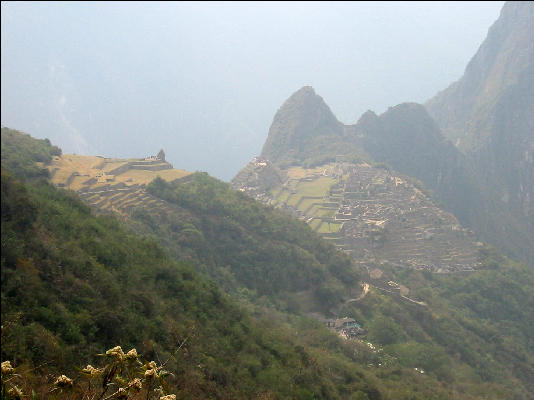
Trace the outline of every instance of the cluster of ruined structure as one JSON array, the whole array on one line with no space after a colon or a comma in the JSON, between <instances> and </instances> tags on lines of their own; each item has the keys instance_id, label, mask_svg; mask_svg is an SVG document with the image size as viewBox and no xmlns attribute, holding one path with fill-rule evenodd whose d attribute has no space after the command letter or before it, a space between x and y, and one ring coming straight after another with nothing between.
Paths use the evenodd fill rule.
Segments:
<instances>
[{"instance_id":1,"label":"cluster of ruined structure","mask_svg":"<svg viewBox=\"0 0 534 400\"><path fill-rule=\"evenodd\" d=\"M473 233L462 227L453 215L440 209L423 193L410 182L391 175L387 170L353 165L347 168L348 176L343 183L343 200L335 219L345 221L340 232L346 241L345 246L355 252L363 255L371 253L377 261L390 263L395 265L430 270L434 272L447 272L472 270L479 266L477 244Z\"/></svg>"},{"instance_id":2,"label":"cluster of ruined structure","mask_svg":"<svg viewBox=\"0 0 534 400\"><path fill-rule=\"evenodd\" d=\"M232 186L239 191L244 192L249 196L263 202L268 201L267 191L271 188L275 187L283 183L284 178L276 168L275 169L269 160L259 157L255 157L252 161L245 166L232 181Z\"/></svg>"},{"instance_id":3,"label":"cluster of ruined structure","mask_svg":"<svg viewBox=\"0 0 534 400\"><path fill-rule=\"evenodd\" d=\"M269 160L254 159L234 181L234 187L267 204L273 204L310 223L316 219L321 223L342 225L337 232L323 233L324 237L346 252L351 253L358 262L388 263L395 266L429 270L437 273L471 271L480 266L478 254L481 243L477 242L473 233L462 227L453 215L438 208L429 197L417 188L417 183L408 178L401 178L382 168L374 168L366 164L354 164L341 161L319 173L315 172L299 180L296 184L312 181L322 176L329 176L335 179L326 196L317 199L323 210L334 208L333 216L320 216L310 213L311 207L305 208L277 201L265 187L266 179L271 186L283 178L277 174L277 179L267 178L267 172L272 175ZM286 178L279 186L289 191L290 196L297 193Z\"/></svg>"}]
</instances>

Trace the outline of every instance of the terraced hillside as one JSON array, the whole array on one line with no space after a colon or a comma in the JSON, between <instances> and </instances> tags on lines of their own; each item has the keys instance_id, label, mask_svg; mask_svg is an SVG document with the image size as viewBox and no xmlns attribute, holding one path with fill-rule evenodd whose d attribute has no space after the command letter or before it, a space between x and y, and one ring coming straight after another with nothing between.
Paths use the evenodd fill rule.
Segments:
<instances>
[{"instance_id":1,"label":"terraced hillside","mask_svg":"<svg viewBox=\"0 0 534 400\"><path fill-rule=\"evenodd\" d=\"M173 169L172 165L165 161L154 157L143 159L115 159L96 156L86 156L68 154L54 157L52 163L48 166L52 181L56 186L74 190L89 204L95 207L101 212L112 212L126 215L132 208L147 204L162 209L169 209L169 205L164 201L153 196L145 190L146 185L159 176L168 182L187 177L190 173L183 170Z\"/></svg>"},{"instance_id":2,"label":"terraced hillside","mask_svg":"<svg viewBox=\"0 0 534 400\"><path fill-rule=\"evenodd\" d=\"M306 221L314 230L362 263L387 263L395 266L429 270L438 273L475 270L479 265L478 250L482 244L476 241L472 232L461 227L456 218L435 205L431 199L418 188L418 183L408 178L396 176L385 169L372 167L366 163L357 164L342 162L330 163L311 169L295 167L279 172L278 176L285 176L285 180L275 188L262 186L262 170L271 175L274 168L267 160L261 165L254 164L255 176L253 184L247 183L242 171L233 181L234 187L263 202L286 210L296 217ZM251 169L250 164L243 171Z\"/></svg>"}]
</instances>

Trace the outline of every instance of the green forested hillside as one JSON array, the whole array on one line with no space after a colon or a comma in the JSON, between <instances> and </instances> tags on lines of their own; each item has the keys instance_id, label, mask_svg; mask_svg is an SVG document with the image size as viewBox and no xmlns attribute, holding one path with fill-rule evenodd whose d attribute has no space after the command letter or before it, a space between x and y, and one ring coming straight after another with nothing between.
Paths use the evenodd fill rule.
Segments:
<instances>
[{"instance_id":1,"label":"green forested hillside","mask_svg":"<svg viewBox=\"0 0 534 400\"><path fill-rule=\"evenodd\" d=\"M1 166L16 176L21 177L48 177L48 170L37 165L36 163L49 164L52 160L52 156L61 155L61 150L57 147L52 145L48 139L40 140L33 138L29 135L6 127L1 127L1 145L2 151Z\"/></svg>"},{"instance_id":2,"label":"green forested hillside","mask_svg":"<svg viewBox=\"0 0 534 400\"><path fill-rule=\"evenodd\" d=\"M484 270L472 274L443 276L411 270L385 270L386 277L411 287L410 297L427 303L424 307L373 287L363 299L346 305L338 316L353 316L367 331L362 340L342 340L319 323L297 314L310 303L328 310L340 287L354 285L357 278L348 259L315 236L308 227L260 205L204 174L196 174L189 183L169 184L158 180L152 183L149 191L176 206L176 214L160 217L156 210L137 210L130 221L121 221L109 216L96 216L71 192L56 189L45 180L19 169L26 182L14 177L10 170L2 172L2 249L1 269L2 361L10 359L19 372L34 368L36 387L61 372L77 378L77 367L99 362L95 355L117 345L136 348L146 359L169 359L170 390L181 398L236 398L473 399L532 398L534 279L531 270L491 252L486 255ZM197 272L214 277L231 296ZM2 165L9 165L10 154L2 152ZM22 150L18 153L33 159L32 152ZM51 145L43 141L32 144L46 148Z\"/></svg>"},{"instance_id":3,"label":"green forested hillside","mask_svg":"<svg viewBox=\"0 0 534 400\"><path fill-rule=\"evenodd\" d=\"M435 274L407 269L401 270L391 267L382 278L410 287L410 298L423 301L427 306L413 304L397 294L375 289L360 302L348 305L343 312L361 321L369 330L368 339L383 346L385 353L397 358L400 364L407 367L421 367L434 374L457 390L462 388L485 398L476 386L491 388L502 398L516 398L531 399L534 392L534 299L534 274L528 266L514 263L492 251L486 251L482 270L468 274ZM466 382L477 383L467 390ZM371 284L382 286L371 280Z\"/></svg>"},{"instance_id":4,"label":"green forested hillside","mask_svg":"<svg viewBox=\"0 0 534 400\"><path fill-rule=\"evenodd\" d=\"M132 347L149 359L172 359L166 367L175 375L170 379L171 389L183 398L251 398L264 396L278 398L318 398L336 398L360 390L380 399L378 390L354 361L355 355L323 327L296 319L289 329L287 319L277 321L254 316L226 296L216 285L200 277L190 266L173 261L158 244L126 233L115 218L94 216L74 195L54 188L44 181L25 186L3 171L2 176L2 261L1 269L2 351L2 360L10 360L20 369L38 367L33 373L44 377L47 373L65 372L72 377L77 375L75 367L97 362L94 356L118 344L126 348ZM299 327L313 333L301 339L293 333ZM185 342L180 351L171 358L171 354Z\"/></svg>"},{"instance_id":5,"label":"green forested hillside","mask_svg":"<svg viewBox=\"0 0 534 400\"><path fill-rule=\"evenodd\" d=\"M417 271L390 269L391 278L413 289L410 297L424 300L429 306L424 307L408 302L397 296L374 289L364 300L346 306L339 315L353 316L366 327L368 340L383 347L383 357L382 376L386 382L401 368L422 368L442 382L444 387L477 396L494 392L497 398L514 393L520 398L528 398L534 389L530 383L534 374L532 366L534 351L531 331L534 316L528 311L534 309L534 272L523 265L514 263L492 251L485 251L482 270L468 275L461 274L439 275ZM200 232L209 232L203 247L203 255L240 254L239 244L258 250L267 244L256 245L245 233L263 227L262 233L275 232L275 226L283 226L285 219L269 209L270 216L267 223L252 216L264 208L251 201L243 201L241 193L228 190L227 186L201 174L197 174L191 183L173 185L158 180L150 185L151 193L181 206ZM270 269L271 263L261 265L252 258L249 265L259 265L256 275L273 286L258 286L254 281L248 282L240 270L218 268L217 271L232 271L233 277L238 277L238 284L252 288L263 294L299 288L290 280L281 284L284 270ZM236 231L216 223L216 215L225 216L224 221L236 220L241 224L240 233L234 236L235 242L223 238L218 246L219 236ZM173 235L170 227L159 220L151 220L152 232L166 241ZM288 310L294 312L304 305L287 301ZM299 238L308 238L309 234L303 225ZM338 292L333 290L323 297L326 301ZM176 246L176 237L166 243Z\"/></svg>"},{"instance_id":6,"label":"green forested hillside","mask_svg":"<svg viewBox=\"0 0 534 400\"><path fill-rule=\"evenodd\" d=\"M358 289L359 274L351 262L350 258L312 232L305 223L293 220L278 210L265 207L242 193L231 189L229 185L201 173L196 173L187 184L179 183L171 184L159 179L149 184L148 191L176 206L174 213L163 213L155 209L140 209L133 213L134 220L142 223L145 229L165 244L177 257L194 261L203 271L229 289L246 288L247 293L253 297L265 296L281 306L296 311L301 307L325 312ZM304 296L305 302L297 301L298 294Z\"/></svg>"}]
</instances>

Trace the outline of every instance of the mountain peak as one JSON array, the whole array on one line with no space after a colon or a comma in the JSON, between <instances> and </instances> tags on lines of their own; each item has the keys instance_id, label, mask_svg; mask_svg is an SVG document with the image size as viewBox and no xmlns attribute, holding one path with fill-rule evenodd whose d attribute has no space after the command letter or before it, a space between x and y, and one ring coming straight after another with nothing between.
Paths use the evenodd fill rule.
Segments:
<instances>
[{"instance_id":1,"label":"mountain peak","mask_svg":"<svg viewBox=\"0 0 534 400\"><path fill-rule=\"evenodd\" d=\"M293 94L291 97L299 95L309 95L316 96L316 93L312 86L306 85L308 86L304 86Z\"/></svg>"},{"instance_id":2,"label":"mountain peak","mask_svg":"<svg viewBox=\"0 0 534 400\"><path fill-rule=\"evenodd\" d=\"M304 86L289 97L275 115L265 144L262 150L262 156L274 162L280 162L284 159L293 160L305 154L305 150L319 138L337 136L343 134L343 127L332 112L321 96L317 95L311 86Z\"/></svg>"},{"instance_id":3,"label":"mountain peak","mask_svg":"<svg viewBox=\"0 0 534 400\"><path fill-rule=\"evenodd\" d=\"M287 99L277 113L283 112L284 113L294 113L300 111L312 111L308 109L313 107L318 108L324 108L323 105L328 108L322 97L316 94L315 90L310 86L305 86L295 92Z\"/></svg>"}]
</instances>

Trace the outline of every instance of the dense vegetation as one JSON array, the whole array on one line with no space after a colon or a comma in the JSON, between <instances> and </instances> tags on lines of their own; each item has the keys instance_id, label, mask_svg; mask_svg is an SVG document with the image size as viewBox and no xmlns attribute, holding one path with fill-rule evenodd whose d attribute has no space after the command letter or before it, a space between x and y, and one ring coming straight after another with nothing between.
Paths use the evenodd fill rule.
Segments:
<instances>
[{"instance_id":1,"label":"dense vegetation","mask_svg":"<svg viewBox=\"0 0 534 400\"><path fill-rule=\"evenodd\" d=\"M371 345L356 340L343 342L319 323L295 314L309 302L326 310L331 307L330 298L358 280L350 261L314 235L306 225L291 220L276 210L263 207L204 174L195 174L188 183L167 184L159 179L151 184L150 191L176 206L176 214L158 215L157 210L137 210L131 221L121 221L109 216L96 216L73 193L57 189L33 172L32 164L24 161L18 171L24 182L2 169L2 248L1 271L2 361L10 360L18 373L31 376L25 384L40 389L53 382L60 372L78 380L77 367L100 363L95 355L117 345L135 349L147 360L169 360L166 367L172 374L168 378L169 390L182 398L252 398L471 399L530 398L533 391L533 340L534 278L531 270L488 251L484 270L470 275L441 276L419 271L388 269L385 277L410 286L412 298L426 301L427 307L413 304L394 294L374 289L362 300L345 306L340 315L354 316L364 327ZM33 142L37 153L52 151L47 141ZM10 154L2 150L2 165L10 165ZM221 287L201 276L198 272L214 277ZM33 159L32 152L23 150L17 153ZM151 233L147 239L137 233Z\"/></svg>"},{"instance_id":2,"label":"dense vegetation","mask_svg":"<svg viewBox=\"0 0 534 400\"><path fill-rule=\"evenodd\" d=\"M38 177L48 177L48 170L36 163L48 164L52 161L52 157L61 155L61 150L57 147L52 145L48 139L39 140L31 137L31 136L9 128L1 127L1 143L2 153L1 164L2 168L11 171L12 174L19 177L33 178Z\"/></svg>"},{"instance_id":3,"label":"dense vegetation","mask_svg":"<svg viewBox=\"0 0 534 400\"><path fill-rule=\"evenodd\" d=\"M378 390L367 383L357 365L348 362L355 357L326 329L302 320L287 327L287 321L254 317L219 290L216 285L202 278L190 266L171 260L157 243L127 234L116 219L104 216L96 217L73 194L54 188L44 180L25 185L2 171L2 256L1 263L2 356L2 360L10 360L21 370L37 367L36 373L67 371L73 377L75 368L87 362L96 363L95 355L119 343L125 348L135 348L148 359L171 359L166 368L174 374L168 382L182 398L224 397L230 398L277 397L312 398L312 393L321 398L334 398L360 390L378 399ZM295 326L317 332L312 338L298 338L294 333ZM319 342L311 350L305 340ZM318 355L330 349L333 353L318 359Z\"/></svg>"},{"instance_id":4,"label":"dense vegetation","mask_svg":"<svg viewBox=\"0 0 534 400\"><path fill-rule=\"evenodd\" d=\"M240 192L232 190L229 185L201 173L195 173L187 184L179 183L170 184L158 178L147 187L149 192L175 205L175 212L171 214L152 209L140 209L133 213L134 219L143 223L145 230L150 232L178 257L192 261L207 274L229 290L243 289L254 298L264 296L283 308L297 311L306 305L297 299L297 293L304 297L310 308L327 312L358 286L359 275L349 257L342 253L313 233L305 223L293 220L278 210L265 207Z\"/></svg>"},{"instance_id":5,"label":"dense vegetation","mask_svg":"<svg viewBox=\"0 0 534 400\"><path fill-rule=\"evenodd\" d=\"M412 289L409 297L424 301L428 306L420 306L409 302L399 296L376 289L362 301L347 308L345 312L363 322L369 331L368 340L382 345L385 353L397 358L402 366L421 368L453 386L483 397L481 389L492 390L502 398L530 398L534 392L534 300L534 272L524 265L513 263L492 250L485 250L483 270L467 274L435 274L408 269L404 270L390 268L382 279L386 281L391 279Z\"/></svg>"}]
</instances>

